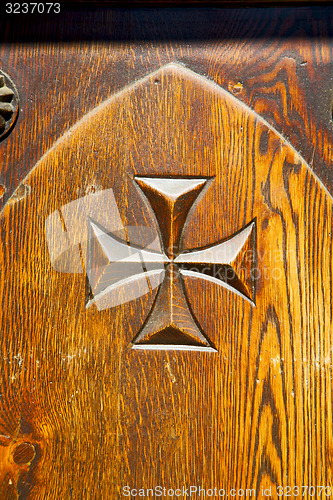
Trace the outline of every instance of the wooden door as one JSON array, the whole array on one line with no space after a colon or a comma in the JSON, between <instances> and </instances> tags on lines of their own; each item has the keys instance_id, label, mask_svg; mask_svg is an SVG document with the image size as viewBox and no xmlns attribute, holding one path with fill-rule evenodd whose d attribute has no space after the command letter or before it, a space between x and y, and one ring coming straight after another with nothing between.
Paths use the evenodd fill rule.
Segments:
<instances>
[{"instance_id":1,"label":"wooden door","mask_svg":"<svg viewBox=\"0 0 333 500\"><path fill-rule=\"evenodd\" d=\"M246 9L201 8L123 9L111 7L62 6L61 13L8 14L2 21L0 113L1 281L0 497L4 499L209 498L325 498L331 496L333 459L332 384L332 271L332 8Z\"/></svg>"}]
</instances>

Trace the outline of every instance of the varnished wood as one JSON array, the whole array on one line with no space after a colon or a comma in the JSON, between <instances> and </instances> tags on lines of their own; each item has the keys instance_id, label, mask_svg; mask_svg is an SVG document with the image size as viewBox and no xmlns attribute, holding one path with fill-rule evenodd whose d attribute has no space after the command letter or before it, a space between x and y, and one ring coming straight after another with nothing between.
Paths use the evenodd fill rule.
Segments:
<instances>
[{"instance_id":1,"label":"varnished wood","mask_svg":"<svg viewBox=\"0 0 333 500\"><path fill-rule=\"evenodd\" d=\"M1 338L0 465L2 498L120 498L123 485L138 487L197 485L226 488L273 488L272 498L277 498L275 485L332 485L332 196L331 162L332 148L330 81L332 50L327 16L305 24L312 35L302 41L278 38L238 39L239 18L229 13L230 26L221 28L221 39L190 44L174 41L106 45L97 42L94 51L80 43L60 51L56 45L1 47L1 66L19 84L22 111L11 135L1 144L3 200L6 204L1 214ZM194 209L184 239L184 249L202 248L230 238L255 220L255 229L234 266L254 305L225 287L188 276L183 279L193 313L218 352L132 350L132 342L147 318L157 292L157 288L126 304L125 288L122 303L104 310L87 304L86 264L89 253L98 252L85 244L88 227L82 221L107 189L112 189L120 212L102 211L98 223L122 239L132 241L125 227L150 226L154 234L143 234L139 245L148 246L157 234L153 210L143 202L134 178L158 176L216 178ZM68 248L53 261L50 256L46 227L47 219L68 235ZM276 33L296 30L296 14L278 28ZM63 207L87 196L88 201L71 212ZM258 30L271 30L262 17L254 17ZM260 269L261 277L251 281L246 270ZM43 56L49 73L35 62ZM174 63L169 73L162 70L170 62ZM235 40L222 40L227 31Z\"/></svg>"}]
</instances>

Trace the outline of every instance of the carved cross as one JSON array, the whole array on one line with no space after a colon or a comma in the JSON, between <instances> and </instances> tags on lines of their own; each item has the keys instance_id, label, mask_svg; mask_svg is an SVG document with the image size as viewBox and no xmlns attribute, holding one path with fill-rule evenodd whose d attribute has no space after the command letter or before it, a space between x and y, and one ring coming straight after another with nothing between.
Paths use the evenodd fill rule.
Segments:
<instances>
[{"instance_id":1,"label":"carved cross","mask_svg":"<svg viewBox=\"0 0 333 500\"><path fill-rule=\"evenodd\" d=\"M254 305L246 287L238 277L231 265L249 238L255 223L249 223L246 227L228 239L206 248L183 251L182 248L187 219L199 196L208 185L210 180L206 178L156 178L136 177L135 180L145 199L155 214L160 236L161 252L126 244L113 235L106 233L99 224L90 220L91 229L110 265L116 262L132 267L132 283L144 275L152 281L158 279L160 283L154 303L141 329L132 342L133 349L167 349L216 351L215 347L205 335L191 310L186 294L183 276L205 279L223 286L244 298ZM117 279L111 283L106 279L96 292L95 298L101 294L117 289ZM89 304L94 303L94 298ZM119 281L123 282L119 276Z\"/></svg>"}]
</instances>

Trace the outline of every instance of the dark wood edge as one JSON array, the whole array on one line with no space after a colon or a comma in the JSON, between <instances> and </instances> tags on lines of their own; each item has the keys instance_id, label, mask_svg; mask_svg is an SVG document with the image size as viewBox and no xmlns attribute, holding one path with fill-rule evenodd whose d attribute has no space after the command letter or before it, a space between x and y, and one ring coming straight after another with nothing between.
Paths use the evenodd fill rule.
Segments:
<instances>
[{"instance_id":1,"label":"dark wood edge","mask_svg":"<svg viewBox=\"0 0 333 500\"><path fill-rule=\"evenodd\" d=\"M66 6L66 8L78 9L90 8L106 8L110 7L127 8L145 8L182 7L211 7L232 8L265 7L279 7L326 6L333 5L332 0L156 0L123 0L125 1L113 0L98 1L80 0L74 1L64 0L60 3Z\"/></svg>"},{"instance_id":2,"label":"dark wood edge","mask_svg":"<svg viewBox=\"0 0 333 500\"><path fill-rule=\"evenodd\" d=\"M230 7L265 6L269 7L292 6L299 6L303 5L308 6L329 5L333 5L332 0L127 0L123 1L117 0L94 1L86 0L62 0L60 4L66 4L66 6L79 7L99 8L102 7L124 7L124 6L137 8L138 7L185 7L205 7L212 6L216 7L220 6L224 8L227 6Z\"/></svg>"},{"instance_id":3,"label":"dark wood edge","mask_svg":"<svg viewBox=\"0 0 333 500\"><path fill-rule=\"evenodd\" d=\"M18 16L7 14L0 17L0 43L25 43L103 41L128 42L158 40L196 41L218 39L229 39L233 34L228 31L230 18L235 15L239 17L238 38L265 38L270 37L287 38L298 36L309 38L317 37L317 29L312 28L314 23L318 26L323 20L327 28L324 36L328 39L333 39L333 6L331 1L322 0L312 1L297 0L293 1L257 0L236 1L224 0L159 0L124 0L121 4L118 0L94 1L81 0L77 1L62 0L61 5L61 13L44 16L36 13ZM286 28L282 34L279 29L280 23L290 18L294 29ZM261 19L261 25L264 29L256 30L255 18ZM248 15L251 8L251 16Z\"/></svg>"}]
</instances>

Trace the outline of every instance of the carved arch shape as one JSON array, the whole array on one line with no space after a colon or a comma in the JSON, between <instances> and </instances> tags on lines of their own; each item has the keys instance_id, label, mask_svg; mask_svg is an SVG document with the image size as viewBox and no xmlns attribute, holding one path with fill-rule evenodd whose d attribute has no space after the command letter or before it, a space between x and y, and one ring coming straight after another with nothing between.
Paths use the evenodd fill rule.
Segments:
<instances>
[{"instance_id":1,"label":"carved arch shape","mask_svg":"<svg viewBox=\"0 0 333 500\"><path fill-rule=\"evenodd\" d=\"M26 300L33 305L34 325L38 324L41 312L37 308L41 300L45 301L52 317L68 306L74 315L69 324L59 326L75 337L78 323L85 339L92 322L99 324L95 314L85 308L79 298L85 294L85 276L89 262L89 242L87 218L93 219L111 233L120 234L123 240L148 248L158 233L151 209L143 204L133 182L134 177L215 178L211 188L199 198L184 228L184 247L201 249L229 239L256 219L256 236L236 259L234 266L249 294L255 295L257 311L226 286L220 289L214 279L199 280L189 272L182 272L190 304L204 332L210 330L215 345L241 324L251 325L251 336L259 333L269 310L274 310L282 324L285 341L296 336L296 345L301 346L297 331L310 331L311 310L316 307L320 313L319 328L331 328L331 319L327 312L331 304L332 286L327 277L327 265L331 269L331 221L332 197L305 162L289 143L263 119L236 98L216 84L177 63L171 63L120 91L84 117L45 154L22 183L28 187L27 196L21 200L16 191L3 210L1 224L4 241L9 243L0 256L9 282L17 283L18 276L26 276ZM148 312L159 284L158 279L156 287L138 286L138 314L127 318L121 328L134 337ZM20 253L16 247L19 241L10 237L11 227L19 227L22 218L26 227L33 228L20 243ZM148 227L148 234L129 235L128 225L133 230L137 227ZM45 224L55 214L50 239L45 238ZM61 280L51 258L57 256L57 265L69 274ZM194 300L198 296L209 302L210 316L206 317L206 309ZM90 186L94 186L97 193L86 196ZM8 301L8 290L3 287L3 301ZM25 331L31 331L31 326L24 317ZM305 301L310 285L312 302ZM102 202L103 193L110 190L109 197ZM100 267L105 262L100 254ZM19 283L13 287L14 291L20 288Z\"/></svg>"}]
</instances>

